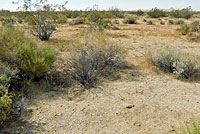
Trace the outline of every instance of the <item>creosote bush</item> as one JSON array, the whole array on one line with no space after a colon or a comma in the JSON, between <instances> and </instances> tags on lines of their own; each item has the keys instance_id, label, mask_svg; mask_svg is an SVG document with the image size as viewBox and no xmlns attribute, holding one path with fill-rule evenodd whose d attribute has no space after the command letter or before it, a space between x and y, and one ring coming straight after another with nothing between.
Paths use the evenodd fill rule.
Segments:
<instances>
[{"instance_id":1,"label":"creosote bush","mask_svg":"<svg viewBox=\"0 0 200 134\"><path fill-rule=\"evenodd\" d=\"M21 46L17 56L18 60L18 64L17 66L21 73L25 75L25 77L26 77L32 80L39 79L44 76L44 75L52 65L55 60L55 53L51 47L47 46L38 45L33 43L26 45Z\"/></svg>"},{"instance_id":2,"label":"creosote bush","mask_svg":"<svg viewBox=\"0 0 200 134\"><path fill-rule=\"evenodd\" d=\"M137 24L136 19L136 18L132 16L128 16L130 17L125 18L123 22L125 24Z\"/></svg>"},{"instance_id":3,"label":"creosote bush","mask_svg":"<svg viewBox=\"0 0 200 134\"><path fill-rule=\"evenodd\" d=\"M0 128L2 127L5 120L9 118L10 114L12 111L12 98L11 100L12 96L8 93L9 83L10 79L8 78L4 75L0 74Z\"/></svg>"},{"instance_id":4,"label":"creosote bush","mask_svg":"<svg viewBox=\"0 0 200 134\"><path fill-rule=\"evenodd\" d=\"M190 31L190 27L186 24L180 25L180 28L178 29L176 30L183 35L187 35Z\"/></svg>"},{"instance_id":5,"label":"creosote bush","mask_svg":"<svg viewBox=\"0 0 200 134\"><path fill-rule=\"evenodd\" d=\"M152 64L157 67L161 70L165 72L171 73L175 75L178 78L183 78L187 79L191 77L198 72L198 67L196 58L192 56L187 53L182 52L178 50L176 50L169 48L166 48L159 50L157 53L153 54L152 59Z\"/></svg>"},{"instance_id":6,"label":"creosote bush","mask_svg":"<svg viewBox=\"0 0 200 134\"><path fill-rule=\"evenodd\" d=\"M27 78L30 80L33 80L42 77L45 73L48 70L55 60L55 54L53 50L50 46L45 46L39 45L33 42L27 37L25 35L23 31L15 29L12 29L2 28L0 33L1 34L0 39L0 60L6 64L8 64L11 68L19 70L18 71L17 75L21 75L18 77L22 77L22 79Z\"/></svg>"},{"instance_id":7,"label":"creosote bush","mask_svg":"<svg viewBox=\"0 0 200 134\"><path fill-rule=\"evenodd\" d=\"M110 67L119 66L122 59L123 52L122 51L121 47L111 44L111 42L107 41L106 36L104 33L93 33L85 36L83 40L79 42L76 48L72 48L74 49L71 53L68 62L69 69L68 70L71 77L73 79L81 84L86 88L90 88L94 86L98 78L102 73L105 68Z\"/></svg>"}]
</instances>

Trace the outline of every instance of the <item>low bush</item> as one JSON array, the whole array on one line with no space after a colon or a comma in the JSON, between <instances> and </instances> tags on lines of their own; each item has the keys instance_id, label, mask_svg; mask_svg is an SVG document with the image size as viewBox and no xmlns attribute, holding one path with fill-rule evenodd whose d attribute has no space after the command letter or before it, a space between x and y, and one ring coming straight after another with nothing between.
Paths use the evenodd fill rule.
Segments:
<instances>
[{"instance_id":1,"label":"low bush","mask_svg":"<svg viewBox=\"0 0 200 134\"><path fill-rule=\"evenodd\" d=\"M168 24L174 24L174 21L172 20L168 20Z\"/></svg>"},{"instance_id":2,"label":"low bush","mask_svg":"<svg viewBox=\"0 0 200 134\"><path fill-rule=\"evenodd\" d=\"M146 20L147 25L153 25L154 24L152 20L148 20L147 22Z\"/></svg>"},{"instance_id":3,"label":"low bush","mask_svg":"<svg viewBox=\"0 0 200 134\"><path fill-rule=\"evenodd\" d=\"M157 67L161 70L165 72L171 73L175 75L178 78L183 78L187 79L194 75L194 74L198 72L197 60L192 55L191 57L188 53L184 53L180 51L174 50L169 48L165 48L160 50L152 56L152 64Z\"/></svg>"},{"instance_id":4,"label":"low bush","mask_svg":"<svg viewBox=\"0 0 200 134\"><path fill-rule=\"evenodd\" d=\"M180 26L181 27L176 30L183 35L187 35L190 31L190 27L186 24L184 24Z\"/></svg>"},{"instance_id":5,"label":"low bush","mask_svg":"<svg viewBox=\"0 0 200 134\"><path fill-rule=\"evenodd\" d=\"M147 15L152 18L156 18L165 17L167 16L166 12L164 12L164 11L157 8L153 8L151 11L147 12Z\"/></svg>"},{"instance_id":6,"label":"low bush","mask_svg":"<svg viewBox=\"0 0 200 134\"><path fill-rule=\"evenodd\" d=\"M195 21L193 22L188 25L190 29L190 32L200 32L200 25L198 21Z\"/></svg>"},{"instance_id":7,"label":"low bush","mask_svg":"<svg viewBox=\"0 0 200 134\"><path fill-rule=\"evenodd\" d=\"M179 20L175 23L178 25L184 24L185 22L183 20Z\"/></svg>"},{"instance_id":8,"label":"low bush","mask_svg":"<svg viewBox=\"0 0 200 134\"><path fill-rule=\"evenodd\" d=\"M84 20L80 18L74 20L70 22L69 21L69 25L77 25L84 24Z\"/></svg>"},{"instance_id":9,"label":"low bush","mask_svg":"<svg viewBox=\"0 0 200 134\"><path fill-rule=\"evenodd\" d=\"M136 19L135 17L131 16L130 16L126 18L125 19L123 22L125 24L137 24Z\"/></svg>"},{"instance_id":10,"label":"low bush","mask_svg":"<svg viewBox=\"0 0 200 134\"><path fill-rule=\"evenodd\" d=\"M15 68L19 71L18 76L20 73L20 77L24 76L32 80L35 79L42 77L47 70L52 65L55 60L55 54L53 50L48 46L46 46L38 45L30 41L30 39L26 37L23 31L13 29L9 29L3 28L4 29L0 29L0 35L1 33L0 40L0 60L13 68Z\"/></svg>"},{"instance_id":11,"label":"low bush","mask_svg":"<svg viewBox=\"0 0 200 134\"><path fill-rule=\"evenodd\" d=\"M144 15L145 12L141 10L138 10L134 13L138 16L140 16Z\"/></svg>"},{"instance_id":12,"label":"low bush","mask_svg":"<svg viewBox=\"0 0 200 134\"><path fill-rule=\"evenodd\" d=\"M86 88L90 88L94 86L98 78L106 67L112 67L117 66L120 62L122 58L122 48L115 45L112 45L104 39L104 35L96 34L97 33L85 37L84 43L80 45L73 51L71 51L71 55L68 61L69 71L69 73L72 79L78 82L84 86ZM89 38L90 40L87 39Z\"/></svg>"},{"instance_id":13,"label":"low bush","mask_svg":"<svg viewBox=\"0 0 200 134\"><path fill-rule=\"evenodd\" d=\"M25 77L26 77L32 80L39 79L44 76L44 75L48 70L51 66L55 60L55 53L51 47L47 46L38 45L33 43L26 45L21 46L17 56L18 60L18 63L17 68L21 71L19 72L25 75Z\"/></svg>"}]
</instances>

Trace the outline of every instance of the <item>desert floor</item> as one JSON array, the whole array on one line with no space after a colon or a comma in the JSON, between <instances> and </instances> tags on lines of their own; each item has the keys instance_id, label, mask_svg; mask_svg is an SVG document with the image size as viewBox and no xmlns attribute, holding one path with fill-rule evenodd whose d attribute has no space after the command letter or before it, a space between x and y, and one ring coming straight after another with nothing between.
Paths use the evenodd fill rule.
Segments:
<instances>
[{"instance_id":1,"label":"desert floor","mask_svg":"<svg viewBox=\"0 0 200 134\"><path fill-rule=\"evenodd\" d=\"M122 70L112 77L102 80L98 87L77 94L69 92L70 89L66 88L54 90L43 90L43 86L39 86L31 87L38 93L30 94L25 100L27 111L26 115L20 120L13 123L10 133L29 134L35 133L42 134L174 134L174 128L179 129L184 123L188 123L193 119L199 118L200 108L200 80L186 81L178 80L169 74L163 73L151 67L147 61L148 57L151 53L164 46L168 46L181 49L199 57L200 48L199 43L188 40L187 37L179 35L176 30L180 25L168 25L169 18L161 18L167 23L161 26L158 19L152 19L156 25L146 25L142 16L137 24L130 25L119 23L120 30L113 30L109 31L109 38L123 46L127 51L127 55L126 60L134 67ZM75 26L61 25L51 40L61 41L68 43L71 39L78 38L80 25ZM62 44L55 46L61 53L60 57L65 57L63 49L66 47ZM190 20L185 20L186 23L197 19L193 18ZM75 87L75 92L80 87Z\"/></svg>"}]
</instances>

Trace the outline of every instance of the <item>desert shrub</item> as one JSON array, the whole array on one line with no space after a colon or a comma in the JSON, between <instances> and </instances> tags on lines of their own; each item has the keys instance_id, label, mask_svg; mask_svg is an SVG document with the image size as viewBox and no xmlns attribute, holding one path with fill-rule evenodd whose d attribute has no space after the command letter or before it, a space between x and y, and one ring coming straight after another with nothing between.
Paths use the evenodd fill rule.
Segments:
<instances>
[{"instance_id":1,"label":"desert shrub","mask_svg":"<svg viewBox=\"0 0 200 134\"><path fill-rule=\"evenodd\" d=\"M165 17L167 16L166 12L163 11L157 8L153 8L151 11L147 12L148 16L152 18L156 18Z\"/></svg>"},{"instance_id":2,"label":"desert shrub","mask_svg":"<svg viewBox=\"0 0 200 134\"><path fill-rule=\"evenodd\" d=\"M23 74L30 79L33 80L43 77L45 73L46 73L51 66L55 60L55 54L52 48L48 46L37 45L37 44L32 43L28 45L25 45L21 46L19 51L17 55L18 60L18 64L17 67L20 71Z\"/></svg>"},{"instance_id":3,"label":"desert shrub","mask_svg":"<svg viewBox=\"0 0 200 134\"><path fill-rule=\"evenodd\" d=\"M112 24L112 22L111 21L107 19L106 14L103 13L99 11L98 7L96 6L94 6L94 7L84 12L87 13L83 16L85 16L85 23L87 24L87 28L86 31L88 32L99 31L103 31L111 28Z\"/></svg>"},{"instance_id":4,"label":"desert shrub","mask_svg":"<svg viewBox=\"0 0 200 134\"><path fill-rule=\"evenodd\" d=\"M1 60L5 63L11 66L11 68L15 68L19 70L20 77L25 76L30 79L34 79L37 78L42 77L47 70L55 60L55 54L53 50L48 46L46 46L38 45L30 41L30 39L25 36L24 32L16 29L8 29L2 28L0 33L1 34L0 39L0 60Z\"/></svg>"},{"instance_id":5,"label":"desert shrub","mask_svg":"<svg viewBox=\"0 0 200 134\"><path fill-rule=\"evenodd\" d=\"M112 30L119 30L119 27L117 25L113 25L112 28Z\"/></svg>"},{"instance_id":6,"label":"desert shrub","mask_svg":"<svg viewBox=\"0 0 200 134\"><path fill-rule=\"evenodd\" d=\"M12 111L12 100L11 98L12 96L8 94L9 82L11 80L4 75L0 75L0 128L1 128L4 122L9 116Z\"/></svg>"},{"instance_id":7,"label":"desert shrub","mask_svg":"<svg viewBox=\"0 0 200 134\"><path fill-rule=\"evenodd\" d=\"M179 20L175 23L178 25L184 24L185 22L183 20Z\"/></svg>"},{"instance_id":8,"label":"desert shrub","mask_svg":"<svg viewBox=\"0 0 200 134\"><path fill-rule=\"evenodd\" d=\"M187 79L194 75L194 74L198 72L197 60L192 55L191 57L188 53L184 53L180 51L174 50L169 48L166 48L159 50L157 53L152 56L152 64L157 67L161 70L165 72L171 73L175 75L178 78L183 78Z\"/></svg>"},{"instance_id":9,"label":"desert shrub","mask_svg":"<svg viewBox=\"0 0 200 134\"><path fill-rule=\"evenodd\" d=\"M177 18L183 18L187 19L191 18L193 14L190 8L185 8L181 10L175 10L170 12L170 16Z\"/></svg>"},{"instance_id":10,"label":"desert shrub","mask_svg":"<svg viewBox=\"0 0 200 134\"><path fill-rule=\"evenodd\" d=\"M135 17L131 16L130 16L126 18L125 19L123 22L125 24L137 24L136 19Z\"/></svg>"},{"instance_id":11,"label":"desert shrub","mask_svg":"<svg viewBox=\"0 0 200 134\"><path fill-rule=\"evenodd\" d=\"M70 22L69 25L77 25L84 24L84 20L80 18L76 19Z\"/></svg>"},{"instance_id":12,"label":"desert shrub","mask_svg":"<svg viewBox=\"0 0 200 134\"><path fill-rule=\"evenodd\" d=\"M195 21L189 24L190 32L200 32L200 25L198 21Z\"/></svg>"},{"instance_id":13,"label":"desert shrub","mask_svg":"<svg viewBox=\"0 0 200 134\"><path fill-rule=\"evenodd\" d=\"M71 55L68 62L69 69L69 73L72 79L78 82L84 86L86 88L90 88L94 86L98 78L106 67L113 67L117 65L121 60L122 56L122 48L115 45L112 45L104 39L102 39L104 35L99 35L101 34L96 35L96 33L85 37L85 39L86 39L83 44L79 45L78 46L74 51L71 51ZM91 40L86 40L89 38Z\"/></svg>"},{"instance_id":14,"label":"desert shrub","mask_svg":"<svg viewBox=\"0 0 200 134\"><path fill-rule=\"evenodd\" d=\"M174 24L174 21L172 20L168 20L168 24Z\"/></svg>"},{"instance_id":15,"label":"desert shrub","mask_svg":"<svg viewBox=\"0 0 200 134\"><path fill-rule=\"evenodd\" d=\"M179 26L181 27L176 30L183 35L187 35L189 33L190 29L188 25L187 24L183 24Z\"/></svg>"},{"instance_id":16,"label":"desert shrub","mask_svg":"<svg viewBox=\"0 0 200 134\"><path fill-rule=\"evenodd\" d=\"M140 16L144 15L144 11L140 10L138 10L134 13L138 16Z\"/></svg>"},{"instance_id":17,"label":"desert shrub","mask_svg":"<svg viewBox=\"0 0 200 134\"><path fill-rule=\"evenodd\" d=\"M0 60L4 61L2 62L7 62L9 64L13 65L17 63L17 56L16 58L17 51L20 45L25 44L30 42L30 39L27 37L25 35L23 31L18 29L1 28L0 29Z\"/></svg>"},{"instance_id":18,"label":"desert shrub","mask_svg":"<svg viewBox=\"0 0 200 134\"><path fill-rule=\"evenodd\" d=\"M165 22L161 21L160 23L161 25L165 25Z\"/></svg>"},{"instance_id":19,"label":"desert shrub","mask_svg":"<svg viewBox=\"0 0 200 134\"><path fill-rule=\"evenodd\" d=\"M153 25L154 24L152 20L148 20L147 22L146 20L147 25Z\"/></svg>"},{"instance_id":20,"label":"desert shrub","mask_svg":"<svg viewBox=\"0 0 200 134\"><path fill-rule=\"evenodd\" d=\"M18 3L22 5L22 9L26 11L30 11L32 14L28 16L27 17L26 22L28 22L28 28L33 36L37 37L38 38L43 41L47 41L52 35L56 29L57 26L59 22L59 19L57 15L56 17L56 10L60 10L60 9L64 8L64 5L52 5L45 3L48 1L46 0L42 0L34 2L33 2L30 0L19 0Z\"/></svg>"},{"instance_id":21,"label":"desert shrub","mask_svg":"<svg viewBox=\"0 0 200 134\"><path fill-rule=\"evenodd\" d=\"M110 14L115 17L118 18L124 18L125 17L123 12L121 11L119 11L121 10L115 7L111 7L113 8L109 9Z\"/></svg>"}]
</instances>

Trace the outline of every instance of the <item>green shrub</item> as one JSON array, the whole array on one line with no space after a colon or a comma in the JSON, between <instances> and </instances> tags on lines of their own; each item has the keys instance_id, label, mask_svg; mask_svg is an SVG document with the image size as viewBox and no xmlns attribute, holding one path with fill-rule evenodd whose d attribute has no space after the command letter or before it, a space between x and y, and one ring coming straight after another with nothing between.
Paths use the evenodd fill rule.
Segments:
<instances>
[{"instance_id":1,"label":"green shrub","mask_svg":"<svg viewBox=\"0 0 200 134\"><path fill-rule=\"evenodd\" d=\"M11 94L10 96L8 92L9 84L10 79L8 78L4 75L0 75L0 129L1 127L6 119L7 119L12 111L12 103Z\"/></svg>"},{"instance_id":2,"label":"green shrub","mask_svg":"<svg viewBox=\"0 0 200 134\"><path fill-rule=\"evenodd\" d=\"M38 45L33 43L26 45L21 46L17 56L18 60L18 64L17 66L21 73L25 75L27 77L32 80L43 77L44 75L48 70L51 66L55 60L55 53L51 47L47 46Z\"/></svg>"},{"instance_id":3,"label":"green shrub","mask_svg":"<svg viewBox=\"0 0 200 134\"><path fill-rule=\"evenodd\" d=\"M0 60L1 60L5 63L11 66L11 68L15 68L19 70L19 74L21 74L21 76L25 76L30 79L32 79L32 80L37 78L42 77L47 70L55 60L55 54L53 50L48 46L37 45L37 44L31 42L30 39L25 36L23 31L22 31L15 29L8 29L2 28L0 33L0 53Z\"/></svg>"},{"instance_id":4,"label":"green shrub","mask_svg":"<svg viewBox=\"0 0 200 134\"><path fill-rule=\"evenodd\" d=\"M200 25L198 21L195 21L189 24L190 32L200 32Z\"/></svg>"},{"instance_id":5,"label":"green shrub","mask_svg":"<svg viewBox=\"0 0 200 134\"><path fill-rule=\"evenodd\" d=\"M165 17L167 16L166 12L163 11L157 8L153 8L151 11L147 12L148 16L152 18L156 18Z\"/></svg>"},{"instance_id":6,"label":"green shrub","mask_svg":"<svg viewBox=\"0 0 200 134\"><path fill-rule=\"evenodd\" d=\"M179 10L175 10L170 12L170 16L177 18L183 18L188 19L192 17L193 13L192 13L190 8L184 8L186 9Z\"/></svg>"},{"instance_id":7,"label":"green shrub","mask_svg":"<svg viewBox=\"0 0 200 134\"><path fill-rule=\"evenodd\" d=\"M184 25L181 25L179 29L177 29L179 33L181 33L183 35L187 35L190 31L190 27L186 24L182 24Z\"/></svg>"},{"instance_id":8,"label":"green shrub","mask_svg":"<svg viewBox=\"0 0 200 134\"><path fill-rule=\"evenodd\" d=\"M192 55L191 57L188 53L184 53L180 51L174 50L169 48L165 48L160 50L152 56L152 64L157 67L161 70L165 72L171 73L175 75L178 78L183 78L187 79L194 75L194 74L198 72L197 60Z\"/></svg>"},{"instance_id":9,"label":"green shrub","mask_svg":"<svg viewBox=\"0 0 200 134\"><path fill-rule=\"evenodd\" d=\"M125 24L137 24L136 19L135 17L131 16L130 16L126 18L125 19L123 22Z\"/></svg>"},{"instance_id":10,"label":"green shrub","mask_svg":"<svg viewBox=\"0 0 200 134\"><path fill-rule=\"evenodd\" d=\"M85 17L85 22L87 25L87 29L85 29L89 32L98 31L103 31L111 28L112 24L113 23L109 20L107 20L107 18L106 14L101 12L102 11L99 11L98 7L94 6L93 8L88 10L89 11L85 11L86 14L84 15Z\"/></svg>"}]
</instances>

